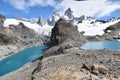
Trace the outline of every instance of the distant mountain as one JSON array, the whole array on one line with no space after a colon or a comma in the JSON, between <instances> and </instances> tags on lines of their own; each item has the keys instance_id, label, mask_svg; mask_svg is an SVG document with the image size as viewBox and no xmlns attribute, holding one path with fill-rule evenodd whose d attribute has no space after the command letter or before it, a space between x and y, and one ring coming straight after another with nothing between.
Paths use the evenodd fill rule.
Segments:
<instances>
[{"instance_id":1,"label":"distant mountain","mask_svg":"<svg viewBox=\"0 0 120 80\"><path fill-rule=\"evenodd\" d=\"M64 16L66 16L68 20L69 18L70 20L74 18L73 11L72 12L71 8L69 8L65 11Z\"/></svg>"},{"instance_id":2,"label":"distant mountain","mask_svg":"<svg viewBox=\"0 0 120 80\"><path fill-rule=\"evenodd\" d=\"M43 16L40 16L37 23L41 26L43 27L46 23L46 21L41 17Z\"/></svg>"},{"instance_id":3,"label":"distant mountain","mask_svg":"<svg viewBox=\"0 0 120 80\"><path fill-rule=\"evenodd\" d=\"M73 17L75 16L71 14L75 13L69 8L65 11L65 16L64 14L65 17L64 18L66 19L71 23L77 26L78 26L79 33L80 32L84 32L84 35L87 36L94 36L99 35L101 36L106 33L103 31L108 27L117 23L120 22L120 21L119 17L117 20L115 17L106 21L102 20L97 20L89 16L82 15L79 17ZM68 17L69 18L66 18L66 14Z\"/></svg>"},{"instance_id":4,"label":"distant mountain","mask_svg":"<svg viewBox=\"0 0 120 80\"><path fill-rule=\"evenodd\" d=\"M5 21L4 20L4 25L2 26L9 27L11 25L17 25L21 22L26 26L31 29L32 29L36 32L40 34L46 35L50 35L51 31L51 30L55 24L60 18L64 18L65 19L69 22L77 26L78 26L79 33L80 32L84 32L84 35L87 36L93 36L100 35L100 36L104 34L105 34L104 30L111 25L113 25L119 22L120 21L119 17L118 19L114 18L110 19L106 21L102 20L97 20L89 16L82 15L78 15L81 17L74 17L73 13L75 13L70 9L72 8L68 8L63 15L60 16L58 13L54 12L51 18L47 20L44 20L41 15L36 23L35 19L34 21L33 19L28 21L23 21L16 19L6 19L6 21L4 17L2 17Z\"/></svg>"},{"instance_id":5,"label":"distant mountain","mask_svg":"<svg viewBox=\"0 0 120 80\"><path fill-rule=\"evenodd\" d=\"M60 15L55 12L54 12L52 16L52 18L47 21L48 25L54 26L56 22L60 19Z\"/></svg>"}]
</instances>

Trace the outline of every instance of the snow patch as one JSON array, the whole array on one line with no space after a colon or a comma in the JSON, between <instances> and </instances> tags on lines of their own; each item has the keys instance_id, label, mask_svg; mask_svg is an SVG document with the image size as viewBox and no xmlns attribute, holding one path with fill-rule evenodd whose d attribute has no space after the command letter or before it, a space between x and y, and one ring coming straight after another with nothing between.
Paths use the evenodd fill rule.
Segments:
<instances>
[{"instance_id":1,"label":"snow patch","mask_svg":"<svg viewBox=\"0 0 120 80\"><path fill-rule=\"evenodd\" d=\"M93 20L94 21L90 20L83 20L82 23L77 24L79 32L85 32L84 35L86 36L90 36L103 35L104 34L104 30L111 25L115 25L114 24L119 22L120 20L120 19L118 20L114 20L116 21L106 23L96 22ZM91 24L91 21L94 22L96 23Z\"/></svg>"}]
</instances>

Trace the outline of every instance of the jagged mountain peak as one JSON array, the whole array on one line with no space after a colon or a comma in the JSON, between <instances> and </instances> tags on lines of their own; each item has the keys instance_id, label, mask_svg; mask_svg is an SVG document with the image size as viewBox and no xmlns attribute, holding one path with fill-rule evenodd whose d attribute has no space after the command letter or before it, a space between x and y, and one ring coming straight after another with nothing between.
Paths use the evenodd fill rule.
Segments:
<instances>
[{"instance_id":1,"label":"jagged mountain peak","mask_svg":"<svg viewBox=\"0 0 120 80\"><path fill-rule=\"evenodd\" d=\"M34 18L32 18L28 21L33 24L37 23L37 20Z\"/></svg>"},{"instance_id":2,"label":"jagged mountain peak","mask_svg":"<svg viewBox=\"0 0 120 80\"><path fill-rule=\"evenodd\" d=\"M107 22L112 22L118 19L116 17L112 17L112 18L107 20Z\"/></svg>"},{"instance_id":3,"label":"jagged mountain peak","mask_svg":"<svg viewBox=\"0 0 120 80\"><path fill-rule=\"evenodd\" d=\"M85 33L84 35L94 36L95 35L100 35L104 34L103 29L104 29L110 26L111 25L112 25L118 22L119 20L120 22L120 19L113 18L107 22L107 21L102 20L98 20L89 16L81 15L77 15L81 17L74 17L73 13L75 13L70 9L72 8L68 8L63 15L59 15L58 13L54 12L53 13L51 18L47 20L46 20L42 18L44 17L40 16L37 23L36 21L35 24L33 19L31 22L31 23L26 21L22 21L14 19L6 19L4 23L5 28L6 27L10 27L8 26L13 24L16 25L20 24L19 23L19 22L23 22L23 24L24 24L28 27L34 30L39 33L44 33L48 35L51 31L51 30L57 21L61 18L63 18L72 24L76 25L77 27L78 25L79 32L80 32L84 31ZM95 32L96 31L98 32Z\"/></svg>"},{"instance_id":4,"label":"jagged mountain peak","mask_svg":"<svg viewBox=\"0 0 120 80\"><path fill-rule=\"evenodd\" d=\"M55 24L55 22L56 22L60 19L60 15L55 12L53 12L52 18L51 18L48 20L47 21L48 24L52 26L56 25Z\"/></svg>"},{"instance_id":5,"label":"jagged mountain peak","mask_svg":"<svg viewBox=\"0 0 120 80\"><path fill-rule=\"evenodd\" d=\"M73 11L72 12L71 8L69 8L65 11L64 15L69 19L73 19L74 18Z\"/></svg>"},{"instance_id":6,"label":"jagged mountain peak","mask_svg":"<svg viewBox=\"0 0 120 80\"><path fill-rule=\"evenodd\" d=\"M43 27L46 23L46 20L43 19L42 16L40 16L37 23L41 26Z\"/></svg>"}]
</instances>

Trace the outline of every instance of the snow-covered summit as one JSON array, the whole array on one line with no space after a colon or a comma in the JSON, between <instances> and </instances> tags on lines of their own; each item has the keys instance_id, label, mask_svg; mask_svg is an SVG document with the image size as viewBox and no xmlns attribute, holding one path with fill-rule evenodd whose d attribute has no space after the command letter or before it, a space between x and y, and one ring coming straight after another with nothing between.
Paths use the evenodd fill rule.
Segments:
<instances>
[{"instance_id":1,"label":"snow-covered summit","mask_svg":"<svg viewBox=\"0 0 120 80\"><path fill-rule=\"evenodd\" d=\"M66 19L73 19L74 18L73 11L72 12L71 8L69 8L65 11L64 16Z\"/></svg>"},{"instance_id":2,"label":"snow-covered summit","mask_svg":"<svg viewBox=\"0 0 120 80\"><path fill-rule=\"evenodd\" d=\"M90 36L103 35L105 32L104 31L106 28L119 22L120 21L119 17L118 19L114 18L107 20L109 21L99 20L95 19L89 16L81 15L78 16L80 17L75 17L69 18L72 16L77 16L72 14L75 13L69 8L65 11L64 18L66 19L70 22L77 26L78 26L79 33L80 32L84 32L85 37L86 36Z\"/></svg>"},{"instance_id":3,"label":"snow-covered summit","mask_svg":"<svg viewBox=\"0 0 120 80\"><path fill-rule=\"evenodd\" d=\"M89 16L81 15L78 16L80 17L74 17L73 13L74 13L69 7L62 16L61 16L55 12L53 14L51 18L47 20L44 20L41 16L39 19L37 23L35 23L37 22L33 23L27 21L16 19L7 19L4 21L4 25L2 26L9 27L11 25L17 25L21 22L27 27L34 30L35 31L40 34L47 35L49 35L51 32L51 30L55 24L55 22L56 22L61 18L65 18L69 22L77 26L78 26L79 33L80 32L84 32L85 37L86 36L91 36L102 35L106 32L103 31L108 27L117 23L120 22L120 18L116 19L117 18L113 18L107 21L101 20L97 20Z\"/></svg>"},{"instance_id":4,"label":"snow-covered summit","mask_svg":"<svg viewBox=\"0 0 120 80\"><path fill-rule=\"evenodd\" d=\"M40 16L37 23L41 26L43 27L46 23L46 20L43 19L42 16Z\"/></svg>"},{"instance_id":5,"label":"snow-covered summit","mask_svg":"<svg viewBox=\"0 0 120 80\"><path fill-rule=\"evenodd\" d=\"M48 22L47 20L48 25L54 26L56 22L60 19L60 15L55 12L54 12L51 18L49 20L48 18Z\"/></svg>"},{"instance_id":6,"label":"snow-covered summit","mask_svg":"<svg viewBox=\"0 0 120 80\"><path fill-rule=\"evenodd\" d=\"M89 18L85 19L84 19L76 24L78 26L78 30L81 32L84 32L85 37L86 36L91 36L102 35L106 32L103 31L108 27L117 23L120 21L120 19L115 20L113 21L107 22L100 20L98 20L90 18L88 19Z\"/></svg>"}]
</instances>

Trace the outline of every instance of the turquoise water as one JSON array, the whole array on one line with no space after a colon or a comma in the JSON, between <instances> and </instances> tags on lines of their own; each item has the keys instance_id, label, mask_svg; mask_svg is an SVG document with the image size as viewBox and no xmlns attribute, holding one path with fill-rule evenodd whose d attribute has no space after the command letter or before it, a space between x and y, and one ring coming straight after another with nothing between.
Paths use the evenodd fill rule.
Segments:
<instances>
[{"instance_id":1,"label":"turquoise water","mask_svg":"<svg viewBox=\"0 0 120 80\"><path fill-rule=\"evenodd\" d=\"M17 53L6 58L0 61L0 76L4 75L5 74L15 70L23 66L25 63L30 62L40 57L41 55L42 57L42 53L49 47L45 46L36 46L38 47L33 47L29 48Z\"/></svg>"},{"instance_id":2,"label":"turquoise water","mask_svg":"<svg viewBox=\"0 0 120 80\"><path fill-rule=\"evenodd\" d=\"M87 50L100 50L106 48L106 49L115 50L120 50L120 41L114 40L110 41L106 41L94 42L88 42L82 45L81 48Z\"/></svg>"}]
</instances>

